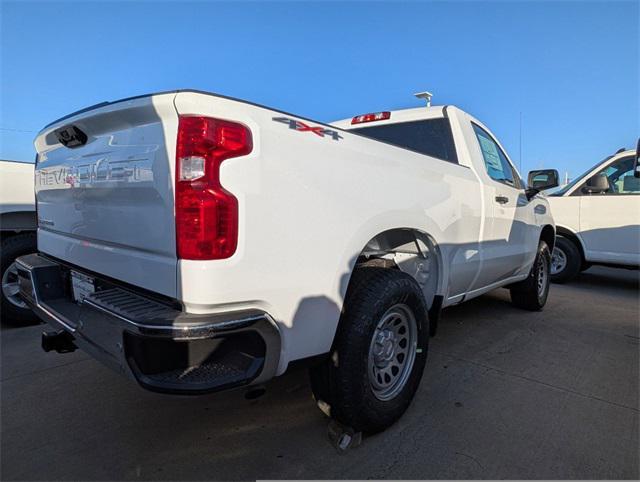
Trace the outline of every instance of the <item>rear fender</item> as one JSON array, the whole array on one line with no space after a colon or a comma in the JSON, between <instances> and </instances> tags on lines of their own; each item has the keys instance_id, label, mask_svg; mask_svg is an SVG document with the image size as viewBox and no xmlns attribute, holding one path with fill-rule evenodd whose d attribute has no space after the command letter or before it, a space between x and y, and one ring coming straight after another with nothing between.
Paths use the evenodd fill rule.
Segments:
<instances>
[{"instance_id":1,"label":"rear fender","mask_svg":"<svg viewBox=\"0 0 640 482\"><path fill-rule=\"evenodd\" d=\"M364 225L350 240L339 265L343 267L336 275L334 282L334 289L340 302L341 312L353 272L358 264L374 258L390 259L397 268L413 276L424 291L426 305L431 308L435 296L445 296L450 267L445 261L449 255L446 247L437 242L443 235L434 223L424 217L424 215L404 216L404 224L398 224L398 213L387 213ZM333 329L334 333L338 321L336 318ZM426 266L428 258L431 266Z\"/></svg>"}]
</instances>

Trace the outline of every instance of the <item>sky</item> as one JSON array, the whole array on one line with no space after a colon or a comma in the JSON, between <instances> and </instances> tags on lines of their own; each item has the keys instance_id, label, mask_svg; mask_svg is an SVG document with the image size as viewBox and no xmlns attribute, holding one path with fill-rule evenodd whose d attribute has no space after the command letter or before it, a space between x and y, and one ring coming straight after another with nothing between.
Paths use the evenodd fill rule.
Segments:
<instances>
[{"instance_id":1,"label":"sky","mask_svg":"<svg viewBox=\"0 0 640 482\"><path fill-rule=\"evenodd\" d=\"M414 107L425 104L411 94L429 89L434 95L433 104L454 104L481 120L495 133L522 174L537 168L555 168L573 178L620 147L634 147L640 133L640 68L639 49L640 1L402 1L178 2L115 1L110 2L2 1L0 15L0 159L33 160L33 138L44 125L71 112L96 103L165 90L192 88L244 99L326 123L366 112Z\"/></svg>"}]
</instances>

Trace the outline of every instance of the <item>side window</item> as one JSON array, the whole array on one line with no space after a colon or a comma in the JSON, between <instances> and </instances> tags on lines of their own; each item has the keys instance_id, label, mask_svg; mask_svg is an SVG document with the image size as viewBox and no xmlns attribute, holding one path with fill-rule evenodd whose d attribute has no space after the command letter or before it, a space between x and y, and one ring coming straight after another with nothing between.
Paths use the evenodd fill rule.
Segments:
<instances>
[{"instance_id":1,"label":"side window","mask_svg":"<svg viewBox=\"0 0 640 482\"><path fill-rule=\"evenodd\" d=\"M498 145L486 131L472 123L483 157L486 170L489 176L496 181L503 183L516 188L520 188L521 184L519 179L504 153Z\"/></svg>"},{"instance_id":2,"label":"side window","mask_svg":"<svg viewBox=\"0 0 640 482\"><path fill-rule=\"evenodd\" d=\"M640 194L640 179L634 177L633 168L633 157L626 157L618 160L600 172L606 175L609 183L609 189L605 194Z\"/></svg>"}]
</instances>

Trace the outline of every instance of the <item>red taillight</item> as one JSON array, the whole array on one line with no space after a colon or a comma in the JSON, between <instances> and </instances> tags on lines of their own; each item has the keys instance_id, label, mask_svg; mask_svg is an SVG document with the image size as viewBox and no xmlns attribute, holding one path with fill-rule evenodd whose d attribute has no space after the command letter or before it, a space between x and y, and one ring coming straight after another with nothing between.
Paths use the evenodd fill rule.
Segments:
<instances>
[{"instance_id":1,"label":"red taillight","mask_svg":"<svg viewBox=\"0 0 640 482\"><path fill-rule=\"evenodd\" d=\"M386 111L384 112L372 113L356 116L352 118L351 125L356 124L369 122L390 119L390 112Z\"/></svg>"},{"instance_id":2,"label":"red taillight","mask_svg":"<svg viewBox=\"0 0 640 482\"><path fill-rule=\"evenodd\" d=\"M180 116L177 139L175 204L177 255L182 259L203 260L228 258L236 251L238 236L238 203L236 198L221 186L219 176L221 163L226 159L246 155L252 151L252 137L249 129L239 123L205 117L189 116Z\"/></svg>"}]
</instances>

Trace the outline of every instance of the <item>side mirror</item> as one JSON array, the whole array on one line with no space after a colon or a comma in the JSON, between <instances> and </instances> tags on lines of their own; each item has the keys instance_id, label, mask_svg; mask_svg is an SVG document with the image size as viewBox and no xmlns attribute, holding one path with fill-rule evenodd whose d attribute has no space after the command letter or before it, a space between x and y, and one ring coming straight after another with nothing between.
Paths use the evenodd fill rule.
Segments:
<instances>
[{"instance_id":1,"label":"side mirror","mask_svg":"<svg viewBox=\"0 0 640 482\"><path fill-rule=\"evenodd\" d=\"M605 174L600 173L595 175L588 179L585 185L582 190L584 193L593 194L599 194L608 191L610 187L608 180Z\"/></svg>"},{"instance_id":2,"label":"side mirror","mask_svg":"<svg viewBox=\"0 0 640 482\"><path fill-rule=\"evenodd\" d=\"M528 174L528 188L524 191L528 201L531 200L538 193L543 190L559 186L558 180L559 176L557 170L553 169L548 169L546 170L540 170L530 171Z\"/></svg>"},{"instance_id":3,"label":"side mirror","mask_svg":"<svg viewBox=\"0 0 640 482\"><path fill-rule=\"evenodd\" d=\"M638 140L634 161L633 168L634 177L636 178L640 178L640 137Z\"/></svg>"},{"instance_id":4,"label":"side mirror","mask_svg":"<svg viewBox=\"0 0 640 482\"><path fill-rule=\"evenodd\" d=\"M552 188L557 187L559 183L558 180L559 178L558 171L554 169L547 169L545 170L536 170L528 172L528 186L535 189L539 191Z\"/></svg>"}]
</instances>

